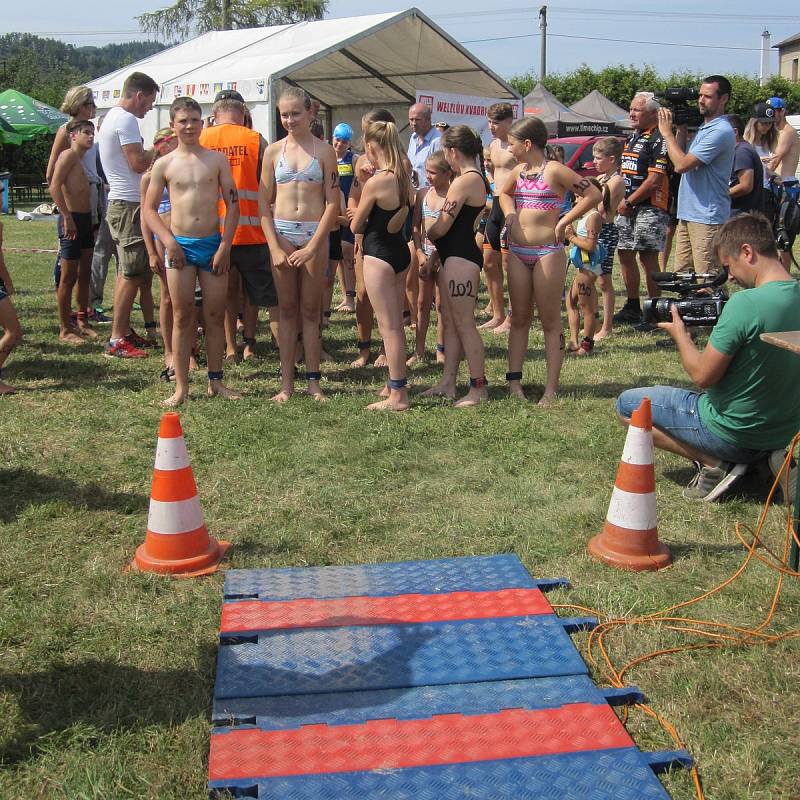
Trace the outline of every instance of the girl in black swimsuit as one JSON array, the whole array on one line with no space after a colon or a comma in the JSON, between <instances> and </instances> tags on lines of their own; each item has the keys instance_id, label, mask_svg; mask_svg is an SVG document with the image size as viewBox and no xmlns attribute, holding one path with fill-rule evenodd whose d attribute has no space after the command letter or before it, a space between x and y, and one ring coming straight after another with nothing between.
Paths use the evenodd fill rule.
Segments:
<instances>
[{"instance_id":1,"label":"girl in black swimsuit","mask_svg":"<svg viewBox=\"0 0 800 800\"><path fill-rule=\"evenodd\" d=\"M441 147L456 176L450 187L439 218L428 231L428 236L435 244L442 266L439 273L439 288L445 312L445 367L441 382L424 394L455 397L457 375L462 355L466 355L470 373L470 388L467 394L455 403L456 407L474 406L488 399L484 347L476 327L474 315L483 256L475 241L475 229L478 218L484 209L488 189L483 172L483 146L479 137L468 125L457 125L447 130L442 137Z\"/></svg>"},{"instance_id":2,"label":"girl in black swimsuit","mask_svg":"<svg viewBox=\"0 0 800 800\"><path fill-rule=\"evenodd\" d=\"M406 373L405 337L403 315L406 275L410 262L410 252L403 234L403 225L409 212L410 179L403 163L403 154L395 123L376 120L367 127L364 134L366 156L375 168L375 173L365 185L351 228L355 234L363 233L363 273L366 290L377 317L379 329L384 342L389 372L389 380L382 394L385 400L369 405L368 409L401 411L409 408Z\"/></svg>"}]
</instances>

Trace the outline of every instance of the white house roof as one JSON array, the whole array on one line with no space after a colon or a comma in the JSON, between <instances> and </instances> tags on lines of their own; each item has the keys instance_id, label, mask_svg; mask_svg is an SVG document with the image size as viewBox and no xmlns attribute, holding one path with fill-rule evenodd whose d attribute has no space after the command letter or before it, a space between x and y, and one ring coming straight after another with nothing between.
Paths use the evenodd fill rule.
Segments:
<instances>
[{"instance_id":1,"label":"white house roof","mask_svg":"<svg viewBox=\"0 0 800 800\"><path fill-rule=\"evenodd\" d=\"M100 108L117 104L123 81L133 71L145 72L161 86L158 104L169 104L175 96L188 94L203 102L210 102L220 88L236 88L247 102L266 100L268 81L279 78L302 86L308 93L328 106L414 102L416 87L438 91L501 98L515 98L517 92L415 7L401 12L307 22L262 28L209 32L90 82Z\"/></svg>"}]
</instances>

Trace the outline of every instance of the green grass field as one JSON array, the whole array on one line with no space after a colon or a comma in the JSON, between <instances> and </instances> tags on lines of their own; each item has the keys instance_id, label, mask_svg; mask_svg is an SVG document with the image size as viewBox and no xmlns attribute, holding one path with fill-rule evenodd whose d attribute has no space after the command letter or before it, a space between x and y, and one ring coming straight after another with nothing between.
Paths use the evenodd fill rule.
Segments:
<instances>
[{"instance_id":1,"label":"green grass field","mask_svg":"<svg viewBox=\"0 0 800 800\"><path fill-rule=\"evenodd\" d=\"M211 534L234 542L225 566L239 568L340 564L516 552L535 577L567 576L574 588L550 594L551 602L584 604L612 617L643 615L696 596L734 573L746 554L734 531L737 521L754 526L766 495L766 485L748 477L730 497L718 504L689 503L680 496L692 473L689 465L665 453L656 455L659 533L675 555L674 566L658 574L628 574L590 560L585 543L602 528L625 437L613 414L613 398L625 387L655 383L686 383L675 351L657 349L651 336L619 331L586 359L565 362L559 402L545 410L504 397L505 339L485 335L491 402L476 409L453 410L448 402L414 397L439 374L432 364L411 370L413 409L402 415L365 412L385 377L384 370L350 370L355 338L353 317L335 314L324 342L338 361L324 366L327 405L300 396L281 409L268 402L278 387L277 356L260 339L261 360L228 368L225 379L247 395L239 404L205 400L202 374L192 379L195 398L180 412L205 514ZM161 400L171 391L156 379L163 365L157 356L131 363L104 358L99 342L76 348L58 343L51 256L6 253L18 294L13 298L27 337L8 362L7 379L22 390L0 402L0 798L205 798L210 714L223 575L188 581L122 572L144 535ZM714 800L800 798L800 643L796 638L773 646L688 652L651 659L626 676L645 691L653 708L674 723L699 765L707 797ZM684 613L748 628L766 617L778 574L755 562L729 588ZM609 636L610 653L618 666L646 652L698 640L653 626L631 626ZM6 221L6 248L54 247L54 225ZM674 748L660 726L634 710L627 725L641 749ZM770 631L796 629L800 603L798 580L787 579ZM524 379L533 398L541 392L544 371L542 334L534 323ZM763 534L773 547L782 547L785 509L770 509ZM674 799L695 797L689 774L678 771L663 778ZM586 634L575 637L585 654Z\"/></svg>"}]
</instances>

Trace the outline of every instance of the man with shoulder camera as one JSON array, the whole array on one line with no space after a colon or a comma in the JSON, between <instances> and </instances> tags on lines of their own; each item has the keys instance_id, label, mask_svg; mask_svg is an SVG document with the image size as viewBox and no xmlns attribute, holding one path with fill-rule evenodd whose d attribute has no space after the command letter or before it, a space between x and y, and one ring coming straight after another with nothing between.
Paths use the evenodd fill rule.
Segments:
<instances>
[{"instance_id":1,"label":"man with shoulder camera","mask_svg":"<svg viewBox=\"0 0 800 800\"><path fill-rule=\"evenodd\" d=\"M800 330L800 285L790 277L780 261L769 222L760 214L746 212L732 218L719 229L714 242L714 255L744 290L734 293L725 306L704 350L698 350L676 308L672 306L672 321L658 323L675 341L684 369L701 392L666 386L654 386L627 390L617 398L617 413L625 425L646 395L652 402L654 446L694 461L698 472L682 494L687 499L711 501L721 497L752 464L767 461L774 475L783 461L785 448L800 426L800 393L790 390L800 382L800 357L761 341L760 333ZM796 481L796 471L790 478L789 485Z\"/></svg>"},{"instance_id":2,"label":"man with shoulder camera","mask_svg":"<svg viewBox=\"0 0 800 800\"><path fill-rule=\"evenodd\" d=\"M704 272L716 266L712 244L715 233L730 215L729 181L734 159L735 135L725 115L725 107L730 98L731 84L724 76L712 75L704 79L698 93L698 109L704 121L698 129L689 149L685 150L687 135L687 125L678 126L677 135L673 130L673 115L669 109L661 108L658 113L659 129L667 145L667 151L675 172L682 175L678 191L675 270L693 269L697 272Z\"/></svg>"}]
</instances>

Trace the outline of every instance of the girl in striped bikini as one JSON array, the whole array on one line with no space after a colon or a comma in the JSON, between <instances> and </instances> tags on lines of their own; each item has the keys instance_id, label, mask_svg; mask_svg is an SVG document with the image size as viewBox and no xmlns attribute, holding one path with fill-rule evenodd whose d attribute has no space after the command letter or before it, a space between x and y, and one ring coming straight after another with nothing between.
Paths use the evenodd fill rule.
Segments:
<instances>
[{"instance_id":1,"label":"girl in striped bikini","mask_svg":"<svg viewBox=\"0 0 800 800\"><path fill-rule=\"evenodd\" d=\"M509 150L519 163L502 188L499 202L506 217L505 234L508 240L509 258L508 280L510 304L513 308L508 355L509 371L506 376L510 394L525 399L522 387L522 369L535 302L542 325L545 342L546 378L544 392L539 401L540 406L548 405L555 399L564 351L564 339L561 315L561 296L566 276L566 257L563 244L565 227L601 201L601 192L567 166L546 159L547 130L543 122L535 117L527 117L514 123L509 132ZM559 219L566 191L572 191L579 200L571 210Z\"/></svg>"},{"instance_id":2,"label":"girl in striped bikini","mask_svg":"<svg viewBox=\"0 0 800 800\"><path fill-rule=\"evenodd\" d=\"M262 225L269 247L280 312L278 335L281 369L281 390L272 399L277 403L285 403L293 393L299 316L301 320L308 394L320 401L326 399L320 387L321 311L329 249L329 233L335 225L340 205L339 182L336 154L330 145L315 138L310 129L312 119L310 98L301 88L289 87L279 96L278 107L282 124L287 131L287 136L269 146L264 154L262 170ZM274 209L268 204L274 197Z\"/></svg>"}]
</instances>

